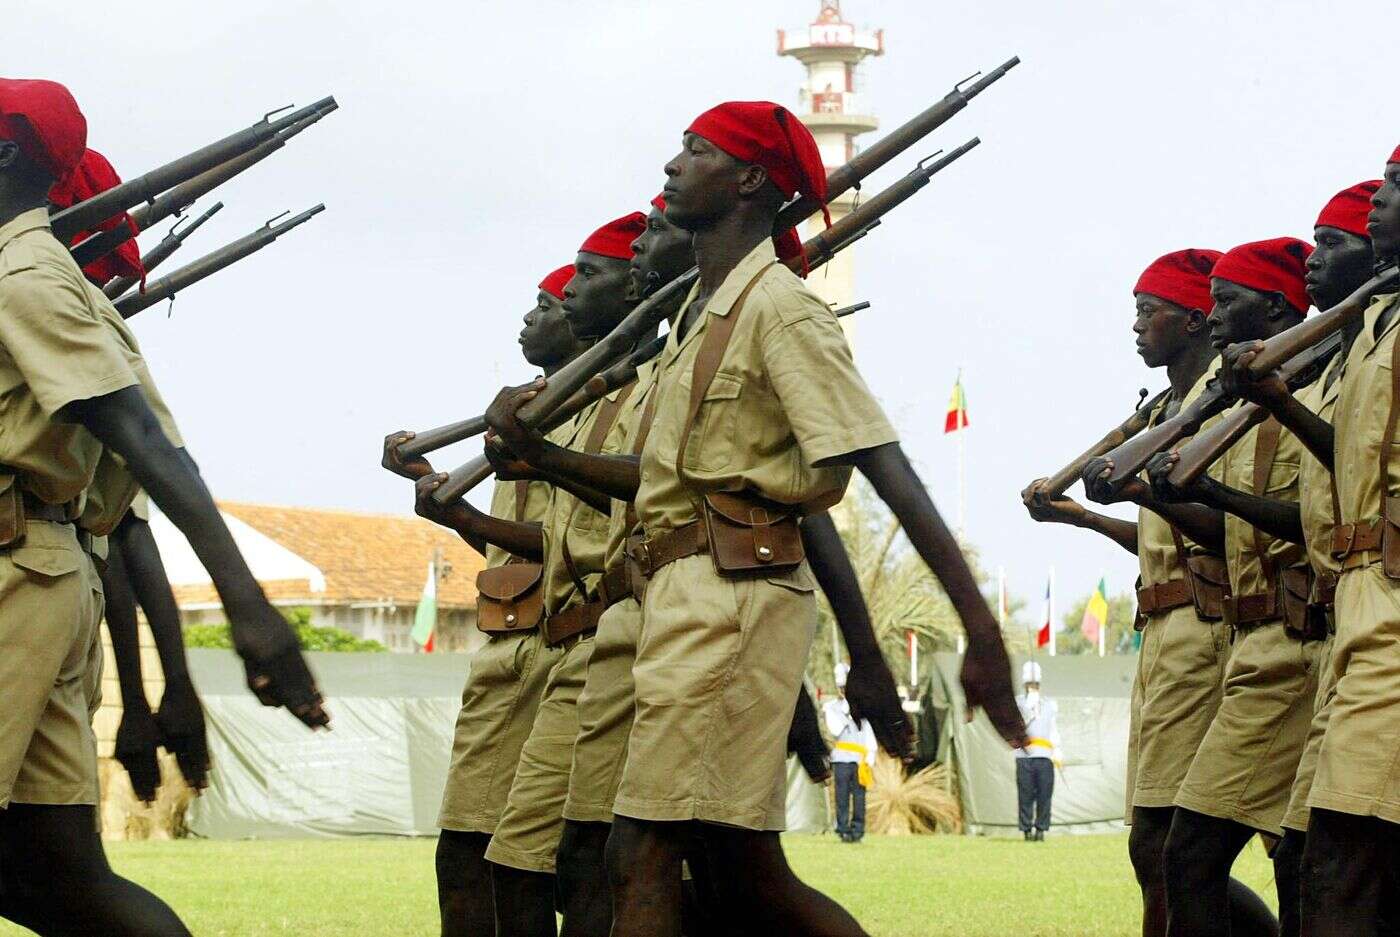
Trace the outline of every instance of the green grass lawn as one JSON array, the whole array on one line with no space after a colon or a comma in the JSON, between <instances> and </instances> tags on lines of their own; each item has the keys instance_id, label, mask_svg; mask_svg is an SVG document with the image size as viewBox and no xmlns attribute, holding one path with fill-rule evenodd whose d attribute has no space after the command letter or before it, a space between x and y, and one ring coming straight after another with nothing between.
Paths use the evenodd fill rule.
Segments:
<instances>
[{"instance_id":1,"label":"green grass lawn","mask_svg":"<svg viewBox=\"0 0 1400 937\"><path fill-rule=\"evenodd\" d=\"M1038 845L1012 840L953 837L871 838L857 846L844 845L829 836L791 835L784 840L793 865L804 879L845 905L875 937L1006 937L1109 937L1131 937L1139 932L1137 892L1126 856L1126 835L1059 837ZM177 910L198 937L261 937L275 935L330 937L432 936L437 932L432 840L369 839L348 841L162 842L109 844L111 858L119 872L159 893ZM1236 876L1274 903L1271 868L1256 841L1236 864ZM29 933L0 922L0 936Z\"/></svg>"}]
</instances>

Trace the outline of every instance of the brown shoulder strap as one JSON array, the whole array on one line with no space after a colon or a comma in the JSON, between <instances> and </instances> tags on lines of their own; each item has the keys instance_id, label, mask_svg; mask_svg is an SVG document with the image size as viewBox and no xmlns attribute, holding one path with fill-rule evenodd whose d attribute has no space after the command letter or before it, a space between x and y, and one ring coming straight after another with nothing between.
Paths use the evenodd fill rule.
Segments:
<instances>
[{"instance_id":1,"label":"brown shoulder strap","mask_svg":"<svg viewBox=\"0 0 1400 937\"><path fill-rule=\"evenodd\" d=\"M1171 532L1177 556L1177 564L1183 575L1183 578L1189 580L1189 571L1187 565L1187 553L1184 542L1184 538L1176 526L1168 521L1168 525Z\"/></svg>"},{"instance_id":2,"label":"brown shoulder strap","mask_svg":"<svg viewBox=\"0 0 1400 937\"><path fill-rule=\"evenodd\" d=\"M1281 440L1282 426L1277 419L1271 416L1258 429L1254 450L1252 488L1255 495L1261 497L1265 495L1272 466ZM1264 533L1256 526L1252 528L1255 549L1266 579L1272 579L1274 575L1273 565L1268 555L1268 544Z\"/></svg>"},{"instance_id":3,"label":"brown shoulder strap","mask_svg":"<svg viewBox=\"0 0 1400 937\"><path fill-rule=\"evenodd\" d=\"M640 456L643 450L654 420L657 397L657 384L654 380L648 390L648 395L642 412L633 443L631 455ZM635 501L631 501L626 504L625 515L626 534L630 535L636 527L638 522Z\"/></svg>"},{"instance_id":4,"label":"brown shoulder strap","mask_svg":"<svg viewBox=\"0 0 1400 937\"><path fill-rule=\"evenodd\" d=\"M616 423L625 403L636 386L636 380L622 387L613 399L603 398L599 404L594 423L586 440L582 451L588 454L596 454L600 451L608 433ZM568 545L568 533L574 515L583 503L575 497L565 524L560 546L561 558L579 594L586 597L587 589Z\"/></svg>"},{"instance_id":5,"label":"brown shoulder strap","mask_svg":"<svg viewBox=\"0 0 1400 937\"><path fill-rule=\"evenodd\" d=\"M1393 447L1393 440L1400 417L1400 335L1392 334L1392 395L1380 452L1380 473L1379 478L1381 501L1381 516L1385 516L1385 501L1390 496L1389 487L1389 470ZM1396 315L1400 315L1400 300L1397 300Z\"/></svg>"},{"instance_id":6,"label":"brown shoulder strap","mask_svg":"<svg viewBox=\"0 0 1400 937\"><path fill-rule=\"evenodd\" d=\"M770 268L777 265L775 260L763 268L749 281L727 316L715 316L709 323L696 357L692 374L690 397L677 455L676 470L683 486L687 484L684 463L692 431L705 395L718 371L740 314L751 292Z\"/></svg>"}]
</instances>

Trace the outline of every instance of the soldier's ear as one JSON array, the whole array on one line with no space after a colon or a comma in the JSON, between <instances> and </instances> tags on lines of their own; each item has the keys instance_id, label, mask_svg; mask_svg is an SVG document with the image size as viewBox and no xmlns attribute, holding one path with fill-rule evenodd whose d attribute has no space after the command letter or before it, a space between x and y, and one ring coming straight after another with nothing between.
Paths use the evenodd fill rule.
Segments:
<instances>
[{"instance_id":1,"label":"soldier's ear","mask_svg":"<svg viewBox=\"0 0 1400 937\"><path fill-rule=\"evenodd\" d=\"M769 180L768 171L763 167L756 164L748 164L743 167L739 176L738 189L740 194L747 197L752 196L761 191L763 187Z\"/></svg>"},{"instance_id":2,"label":"soldier's ear","mask_svg":"<svg viewBox=\"0 0 1400 937\"><path fill-rule=\"evenodd\" d=\"M1270 304L1269 319L1276 319L1293 309L1293 308L1283 293L1279 291L1275 291L1270 294Z\"/></svg>"},{"instance_id":3,"label":"soldier's ear","mask_svg":"<svg viewBox=\"0 0 1400 937\"><path fill-rule=\"evenodd\" d=\"M5 140L0 140L0 169L10 168L18 159L20 154L20 148L16 142Z\"/></svg>"},{"instance_id":4,"label":"soldier's ear","mask_svg":"<svg viewBox=\"0 0 1400 937\"><path fill-rule=\"evenodd\" d=\"M1199 309L1189 309L1187 313L1186 329L1187 333L1193 335L1198 333L1204 329L1208 329L1208 318L1206 313Z\"/></svg>"}]
</instances>

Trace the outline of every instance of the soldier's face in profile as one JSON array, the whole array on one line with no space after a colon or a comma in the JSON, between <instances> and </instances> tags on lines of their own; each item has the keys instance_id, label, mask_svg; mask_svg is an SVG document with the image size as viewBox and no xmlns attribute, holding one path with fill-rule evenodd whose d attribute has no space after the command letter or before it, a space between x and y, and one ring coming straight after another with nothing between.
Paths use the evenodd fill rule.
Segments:
<instances>
[{"instance_id":1,"label":"soldier's face in profile","mask_svg":"<svg viewBox=\"0 0 1400 937\"><path fill-rule=\"evenodd\" d=\"M519 336L523 357L531 364L537 367L549 367L566 359L573 351L576 341L564 313L562 301L544 290L539 290L536 305L524 316L524 325Z\"/></svg>"},{"instance_id":2,"label":"soldier's face in profile","mask_svg":"<svg viewBox=\"0 0 1400 937\"><path fill-rule=\"evenodd\" d=\"M1367 278L1374 263L1374 254L1370 240L1331 226L1318 226L1314 232L1315 249L1306 262L1307 269L1306 282L1308 294L1319 310L1326 310L1341 301Z\"/></svg>"},{"instance_id":3,"label":"soldier's face in profile","mask_svg":"<svg viewBox=\"0 0 1400 937\"><path fill-rule=\"evenodd\" d=\"M668 178L662 193L667 203L666 220L677 227L691 231L704 227L707 222L725 215L739 198L738 185L745 167L731 156L704 138L692 133L684 135L682 150L667 163L664 170Z\"/></svg>"},{"instance_id":4,"label":"soldier's face in profile","mask_svg":"<svg viewBox=\"0 0 1400 937\"><path fill-rule=\"evenodd\" d=\"M565 299L563 305L564 314L575 336L582 340L596 339L606 335L628 312L627 289L630 282L630 264L626 260L589 253L579 253L576 258L574 276L564 288Z\"/></svg>"},{"instance_id":5,"label":"soldier's face in profile","mask_svg":"<svg viewBox=\"0 0 1400 937\"><path fill-rule=\"evenodd\" d=\"M668 222L660 209L653 207L647 218L645 231L630 245L633 253L630 271L631 282L630 287L632 299L641 299L649 290L668 282L694 266L693 237L691 233Z\"/></svg>"},{"instance_id":6,"label":"soldier's face in profile","mask_svg":"<svg viewBox=\"0 0 1400 937\"><path fill-rule=\"evenodd\" d=\"M1138 293L1136 297L1136 314L1133 325L1137 351L1148 367L1161 367L1171 361L1189 340L1189 330L1193 315L1201 318L1200 326L1204 328L1205 318L1200 313L1190 312L1175 304L1147 293Z\"/></svg>"},{"instance_id":7,"label":"soldier's face in profile","mask_svg":"<svg viewBox=\"0 0 1400 937\"><path fill-rule=\"evenodd\" d=\"M1382 186L1372 197L1372 209L1368 216L1367 229L1371 236L1377 259L1394 260L1400 257L1400 162L1386 165Z\"/></svg>"}]
</instances>

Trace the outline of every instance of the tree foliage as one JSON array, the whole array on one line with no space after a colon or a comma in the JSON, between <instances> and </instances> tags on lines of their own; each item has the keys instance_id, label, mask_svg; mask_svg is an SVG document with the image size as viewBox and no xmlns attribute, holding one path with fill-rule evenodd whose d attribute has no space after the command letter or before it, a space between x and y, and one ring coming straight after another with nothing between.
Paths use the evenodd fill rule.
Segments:
<instances>
[{"instance_id":1,"label":"tree foliage","mask_svg":"<svg viewBox=\"0 0 1400 937\"><path fill-rule=\"evenodd\" d=\"M1133 624L1136 606L1135 596L1130 593L1121 593L1110 597L1105 646L1108 653L1130 653L1134 648L1133 637L1134 633ZM1065 614L1062 620L1063 628L1056 636L1056 654L1070 654L1097 653L1097 644L1088 640L1081 630L1084 615L1092 592L1077 601Z\"/></svg>"},{"instance_id":2,"label":"tree foliage","mask_svg":"<svg viewBox=\"0 0 1400 937\"><path fill-rule=\"evenodd\" d=\"M311 625L311 609L302 607L281 610L284 616L292 626L302 650L311 651L354 652L383 652L388 649L378 641L359 638L342 629L328 626ZM195 647L232 649L233 645L229 625L225 623L190 625L183 630L186 646Z\"/></svg>"}]
</instances>

